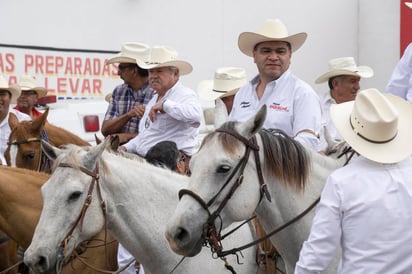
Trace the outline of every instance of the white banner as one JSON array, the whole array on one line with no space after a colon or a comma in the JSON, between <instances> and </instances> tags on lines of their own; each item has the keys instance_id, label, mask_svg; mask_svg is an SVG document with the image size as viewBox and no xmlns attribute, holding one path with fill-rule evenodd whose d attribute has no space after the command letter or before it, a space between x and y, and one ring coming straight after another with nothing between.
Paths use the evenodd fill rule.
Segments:
<instances>
[{"instance_id":1,"label":"white banner","mask_svg":"<svg viewBox=\"0 0 412 274\"><path fill-rule=\"evenodd\" d=\"M0 45L0 72L10 84L16 83L19 77L24 74L28 74L35 77L39 86L45 87L48 91L48 95L53 95L57 96L58 100L66 99L103 98L108 93L112 92L115 86L121 84L122 81L117 74L117 64L105 65L105 61L117 52L107 51L94 51L50 48L23 46Z\"/></svg>"}]
</instances>

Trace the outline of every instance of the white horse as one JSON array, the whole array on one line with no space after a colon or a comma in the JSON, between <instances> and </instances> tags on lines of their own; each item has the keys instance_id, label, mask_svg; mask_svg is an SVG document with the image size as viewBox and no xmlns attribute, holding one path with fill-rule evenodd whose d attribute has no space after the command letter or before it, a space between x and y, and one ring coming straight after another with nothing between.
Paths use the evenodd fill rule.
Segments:
<instances>
[{"instance_id":1,"label":"white horse","mask_svg":"<svg viewBox=\"0 0 412 274\"><path fill-rule=\"evenodd\" d=\"M95 147L80 147L72 145L59 149L43 141L43 150L55 163L54 171L51 177L42 188L44 206L30 246L24 256L25 263L37 273L46 273L60 264L62 251L61 244L66 238L65 255L70 254L76 244L88 239L102 229L107 223L107 229L143 265L147 274L161 274L170 273L176 267L175 273L229 273L222 260L213 259L208 250L193 258L185 258L179 266L182 257L174 253L169 247L164 235L167 220L172 214L178 202L178 190L186 186L188 178L166 169L153 166L143 161L131 160L104 150L107 140ZM238 265L234 256L228 257L228 263L239 273L257 273L258 266L255 262L255 252L251 250L244 253L245 258L240 258L241 265ZM240 232L244 238L240 241L232 237L227 239L227 244L233 247L241 245L243 240L248 241L254 238L249 226ZM101 203L104 199L107 210L104 217ZM85 203L91 204L86 208Z\"/></svg>"},{"instance_id":2,"label":"white horse","mask_svg":"<svg viewBox=\"0 0 412 274\"><path fill-rule=\"evenodd\" d=\"M315 210L310 208L315 206L328 175L337 168L343 165L344 159L339 160L322 155L305 147L281 132L270 132L261 128L266 116L266 107L263 107L255 116L245 122L226 122L218 130L206 136L198 152L192 157L190 166L192 173L188 189L180 192L181 199L168 225L166 235L172 249L180 255L192 256L201 250L205 238L204 227L213 228L214 224L222 222L223 227L235 222L247 219L255 213L266 231L268 233L287 223L308 209L308 213L272 236L271 240L284 260L287 272L292 273L299 256L300 249L309 234ZM331 267L331 273L336 273L337 259ZM259 169L263 174L259 179ZM251 141L255 137L256 143ZM256 159L261 163L260 167ZM219 220L214 218L220 216Z\"/></svg>"}]
</instances>

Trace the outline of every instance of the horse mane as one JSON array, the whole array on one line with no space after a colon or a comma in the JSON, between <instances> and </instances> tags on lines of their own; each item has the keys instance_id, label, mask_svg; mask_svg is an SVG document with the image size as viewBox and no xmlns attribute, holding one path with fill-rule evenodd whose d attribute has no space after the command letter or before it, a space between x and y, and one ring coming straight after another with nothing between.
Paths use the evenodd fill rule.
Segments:
<instances>
[{"instance_id":1,"label":"horse mane","mask_svg":"<svg viewBox=\"0 0 412 274\"><path fill-rule=\"evenodd\" d=\"M297 191L303 191L309 176L311 164L311 159L305 147L301 144L289 136L283 131L279 129L261 129L259 132L263 145L264 159L263 168L268 177L276 178L281 183ZM201 146L210 139L217 134L220 141L226 152L232 154L236 151L241 142L231 135L218 132L212 132L205 137ZM222 125L221 129L228 131L235 131L235 126L237 122L229 121Z\"/></svg>"}]
</instances>

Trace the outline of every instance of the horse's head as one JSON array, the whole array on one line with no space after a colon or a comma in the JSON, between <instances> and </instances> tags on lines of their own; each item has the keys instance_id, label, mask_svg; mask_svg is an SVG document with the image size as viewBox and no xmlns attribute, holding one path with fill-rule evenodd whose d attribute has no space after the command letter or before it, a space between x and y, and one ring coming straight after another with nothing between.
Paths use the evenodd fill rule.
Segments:
<instances>
[{"instance_id":1,"label":"horse's head","mask_svg":"<svg viewBox=\"0 0 412 274\"><path fill-rule=\"evenodd\" d=\"M171 247L176 253L187 256L193 256L199 253L202 247L206 223L214 223L219 231L220 226L225 227L233 222L246 219L252 215L258 205L261 195L256 169L254 151L258 144L251 144L251 139L261 128L266 116L266 105L255 116L245 122L225 122L221 128L206 136L199 150L191 159L190 166L192 172L188 189L180 192L180 201L168 225L166 235ZM246 153L248 146L252 147L250 151ZM215 219L209 216L220 215Z\"/></svg>"},{"instance_id":2,"label":"horse's head","mask_svg":"<svg viewBox=\"0 0 412 274\"><path fill-rule=\"evenodd\" d=\"M25 168L33 170L40 170L40 168L42 153L40 142L41 138L41 134L48 116L48 109L46 109L42 116L32 121L23 121L19 123L16 119L9 119L9 124L11 129L11 133L9 136L8 146L5 152L5 157L9 166L16 167Z\"/></svg>"},{"instance_id":3,"label":"horse's head","mask_svg":"<svg viewBox=\"0 0 412 274\"><path fill-rule=\"evenodd\" d=\"M42 147L45 154L55 161L55 169L51 177L42 187L43 209L30 246L24 255L25 263L37 273L45 273L59 267L65 257L70 255L76 245L98 233L104 227L104 216L101 206L101 196L99 182L99 174L96 168L98 161L106 146L109 138L97 146L93 147L82 147L71 145L59 149L42 140Z\"/></svg>"}]
</instances>

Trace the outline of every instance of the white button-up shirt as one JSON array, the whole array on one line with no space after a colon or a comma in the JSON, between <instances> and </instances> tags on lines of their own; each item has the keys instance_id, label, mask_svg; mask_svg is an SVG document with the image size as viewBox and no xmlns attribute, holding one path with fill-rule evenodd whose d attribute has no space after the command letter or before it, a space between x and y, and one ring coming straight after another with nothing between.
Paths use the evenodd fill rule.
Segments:
<instances>
[{"instance_id":1,"label":"white button-up shirt","mask_svg":"<svg viewBox=\"0 0 412 274\"><path fill-rule=\"evenodd\" d=\"M309 239L304 242L294 274L311 273L319 273L326 268L333 259L340 244L342 248L342 257L338 273L362 274L369 273L377 274L398 273L412 273L412 158L410 157L396 164L380 164L369 160L361 156L355 159L348 165L333 172L328 178L317 207Z\"/></svg>"},{"instance_id":2,"label":"white button-up shirt","mask_svg":"<svg viewBox=\"0 0 412 274\"><path fill-rule=\"evenodd\" d=\"M7 148L7 144L11 131L10 127L8 123L9 118L9 114L7 114L7 115L0 123L0 158L2 165L7 165L4 155L4 153ZM19 122L22 121L27 120L31 120L30 116L26 114L16 110L10 107L9 112L15 114Z\"/></svg>"},{"instance_id":3,"label":"white button-up shirt","mask_svg":"<svg viewBox=\"0 0 412 274\"><path fill-rule=\"evenodd\" d=\"M322 151L327 151L325 150L329 147L325 138L325 127L328 132L330 136L333 141L341 141L342 139L335 126L334 125L332 120L330 116L330 109L331 105L336 104L336 101L331 97L330 92L330 91L325 93L321 96L322 112L322 126L320 134L320 143L319 150Z\"/></svg>"},{"instance_id":4,"label":"white button-up shirt","mask_svg":"<svg viewBox=\"0 0 412 274\"><path fill-rule=\"evenodd\" d=\"M267 115L263 127L266 128L276 128L281 129L298 141L305 143L317 151L319 144L319 139L313 134L305 132L298 133L303 130L310 130L319 134L321 127L321 109L319 97L309 85L295 76L288 69L280 78L268 83L260 100L257 96L256 91L256 87L259 81L259 76L257 76L241 88L236 94L232 110L230 114L229 119L233 121L245 121L250 118L265 104L267 108Z\"/></svg>"},{"instance_id":5,"label":"white button-up shirt","mask_svg":"<svg viewBox=\"0 0 412 274\"><path fill-rule=\"evenodd\" d=\"M158 113L155 122L150 121L149 116L150 109L157 103L158 96L156 93L146 106L144 114L139 125L139 134L134 138L124 145L128 152L136 153L140 155L145 156L148 150L153 146L159 142L167 140L175 142L179 150L183 150L187 155L192 155L197 142L198 129L202 119L203 114L201 105L196 93L192 90L184 86L178 81L170 90L168 90L162 99L164 113Z\"/></svg>"},{"instance_id":6,"label":"white button-up shirt","mask_svg":"<svg viewBox=\"0 0 412 274\"><path fill-rule=\"evenodd\" d=\"M399 61L396 66L387 85L385 92L393 94L399 96L404 99L411 103L412 103L412 43L405 49L404 53Z\"/></svg>"}]
</instances>

